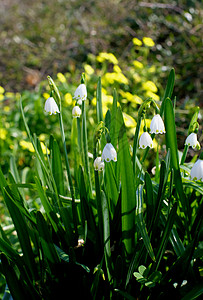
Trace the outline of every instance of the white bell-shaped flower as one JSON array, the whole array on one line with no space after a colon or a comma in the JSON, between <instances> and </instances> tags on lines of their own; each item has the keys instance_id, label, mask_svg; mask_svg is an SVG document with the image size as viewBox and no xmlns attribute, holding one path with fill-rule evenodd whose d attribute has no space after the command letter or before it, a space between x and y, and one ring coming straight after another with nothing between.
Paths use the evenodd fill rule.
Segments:
<instances>
[{"instance_id":1,"label":"white bell-shaped flower","mask_svg":"<svg viewBox=\"0 0 203 300\"><path fill-rule=\"evenodd\" d=\"M104 148L102 154L102 161L110 162L111 160L116 161L117 161L117 153L115 149L111 143L107 143Z\"/></svg>"},{"instance_id":2,"label":"white bell-shaped flower","mask_svg":"<svg viewBox=\"0 0 203 300\"><path fill-rule=\"evenodd\" d=\"M165 133L165 128L164 123L160 115L158 114L157 114L152 118L150 126L150 133L153 134L153 133L158 134L160 133L161 134Z\"/></svg>"},{"instance_id":3,"label":"white bell-shaped flower","mask_svg":"<svg viewBox=\"0 0 203 300\"><path fill-rule=\"evenodd\" d=\"M191 170L190 176L191 178L191 180L199 180L203 181L203 161L202 159L198 159L194 164Z\"/></svg>"},{"instance_id":4,"label":"white bell-shaped flower","mask_svg":"<svg viewBox=\"0 0 203 300\"><path fill-rule=\"evenodd\" d=\"M75 118L79 118L81 114L81 110L79 106L74 106L72 110L72 116Z\"/></svg>"},{"instance_id":5,"label":"white bell-shaped flower","mask_svg":"<svg viewBox=\"0 0 203 300\"><path fill-rule=\"evenodd\" d=\"M60 113L57 105L53 97L50 97L46 100L44 110L50 114L50 115L58 113Z\"/></svg>"},{"instance_id":6,"label":"white bell-shaped flower","mask_svg":"<svg viewBox=\"0 0 203 300\"><path fill-rule=\"evenodd\" d=\"M144 132L140 137L139 142L139 148L144 149L147 147L153 148L153 141L151 137L148 132Z\"/></svg>"},{"instance_id":7,"label":"white bell-shaped flower","mask_svg":"<svg viewBox=\"0 0 203 300\"><path fill-rule=\"evenodd\" d=\"M77 102L78 100L78 104L81 105L82 103L82 101L86 100L87 96L87 91L86 87L84 83L83 83L79 85L76 90L74 94L74 100L75 98Z\"/></svg>"},{"instance_id":8,"label":"white bell-shaped flower","mask_svg":"<svg viewBox=\"0 0 203 300\"><path fill-rule=\"evenodd\" d=\"M193 149L198 149L199 151L200 145L197 139L197 134L193 132L194 133L192 133L186 138L185 145L191 146Z\"/></svg>"},{"instance_id":9,"label":"white bell-shaped flower","mask_svg":"<svg viewBox=\"0 0 203 300\"><path fill-rule=\"evenodd\" d=\"M103 162L101 157L97 157L94 161L94 167L95 171L100 171L104 170L104 162Z\"/></svg>"}]
</instances>

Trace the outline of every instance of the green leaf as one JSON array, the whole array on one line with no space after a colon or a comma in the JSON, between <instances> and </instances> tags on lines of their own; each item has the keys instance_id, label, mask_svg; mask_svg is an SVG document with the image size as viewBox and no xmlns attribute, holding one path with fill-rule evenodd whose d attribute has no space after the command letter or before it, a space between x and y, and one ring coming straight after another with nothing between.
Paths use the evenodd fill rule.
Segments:
<instances>
[{"instance_id":1,"label":"green leaf","mask_svg":"<svg viewBox=\"0 0 203 300\"><path fill-rule=\"evenodd\" d=\"M185 213L185 217L187 218L189 210L188 203L186 200L185 194L183 188L182 182L179 165L178 151L176 133L175 119L173 107L171 100L167 97L165 101L164 114L165 118L166 138L166 145L168 150L170 147L171 157L171 166L174 170L174 180L177 191L184 211ZM187 229L187 224L186 227Z\"/></svg>"},{"instance_id":2,"label":"green leaf","mask_svg":"<svg viewBox=\"0 0 203 300\"><path fill-rule=\"evenodd\" d=\"M98 124L101 121L103 121L102 103L102 90L101 81L101 77L99 77L97 85L96 96L97 101L96 103L97 119Z\"/></svg>"},{"instance_id":3,"label":"green leaf","mask_svg":"<svg viewBox=\"0 0 203 300\"><path fill-rule=\"evenodd\" d=\"M145 184L146 196L147 214L147 222L148 226L150 224L155 212L155 203L154 199L153 192L152 182L150 176L148 172L146 172L145 175Z\"/></svg>"},{"instance_id":4,"label":"green leaf","mask_svg":"<svg viewBox=\"0 0 203 300\"><path fill-rule=\"evenodd\" d=\"M128 256L132 255L134 247L134 241L135 219L135 207L136 205L135 200L134 177L131 159L126 131L122 114L120 107L119 109L118 107L117 116L120 123L119 138L119 144L118 161L120 170L121 178L121 187L122 185L121 194L121 212L122 234L122 239L124 247L125 255L128 262Z\"/></svg>"},{"instance_id":5,"label":"green leaf","mask_svg":"<svg viewBox=\"0 0 203 300\"><path fill-rule=\"evenodd\" d=\"M51 136L50 141L50 149L52 152L52 171L53 175L57 188L59 194L64 195L64 179L63 170L62 166L61 155L57 141Z\"/></svg>"},{"instance_id":6,"label":"green leaf","mask_svg":"<svg viewBox=\"0 0 203 300\"><path fill-rule=\"evenodd\" d=\"M35 277L36 271L36 269L34 257L29 236L29 232L26 220L25 219L19 208L16 206L15 201L12 197L12 193L9 188L8 185L5 189L5 191L4 198L10 214L17 232L20 244L22 249L23 255L24 260L28 267L33 277Z\"/></svg>"},{"instance_id":7,"label":"green leaf","mask_svg":"<svg viewBox=\"0 0 203 300\"><path fill-rule=\"evenodd\" d=\"M101 195L102 209L103 217L103 221L104 245L104 252L106 265L109 282L111 281L112 277L112 265L111 255L110 236L110 218L108 204L106 197L103 191L102 190Z\"/></svg>"},{"instance_id":8,"label":"green leaf","mask_svg":"<svg viewBox=\"0 0 203 300\"><path fill-rule=\"evenodd\" d=\"M164 111L165 99L169 97L170 99L172 96L175 80L175 72L174 68L172 68L169 75L166 88L164 94L161 107L160 110L160 115L162 116Z\"/></svg>"},{"instance_id":9,"label":"green leaf","mask_svg":"<svg viewBox=\"0 0 203 300\"><path fill-rule=\"evenodd\" d=\"M139 190L139 188L137 189L136 198L137 203L136 212L136 219L140 234L142 236L144 244L152 260L155 261L155 257L152 246L150 242L150 241L147 230L144 220L143 213L143 191L142 186Z\"/></svg>"},{"instance_id":10,"label":"green leaf","mask_svg":"<svg viewBox=\"0 0 203 300\"><path fill-rule=\"evenodd\" d=\"M146 269L147 268L143 265L140 265L138 268L139 273L142 275L143 275Z\"/></svg>"},{"instance_id":11,"label":"green leaf","mask_svg":"<svg viewBox=\"0 0 203 300\"><path fill-rule=\"evenodd\" d=\"M113 103L111 111L111 123L110 130L111 142L115 149L117 145L118 134L118 131L117 126L118 128L117 119L117 96L118 98L116 90L114 88L113 95Z\"/></svg>"},{"instance_id":12,"label":"green leaf","mask_svg":"<svg viewBox=\"0 0 203 300\"><path fill-rule=\"evenodd\" d=\"M41 244L43 251L44 257L47 259L48 263L53 263L51 264L59 263L60 261L52 240L51 237L50 232L46 223L40 211L38 211L37 214L36 218L37 220L37 227L39 234Z\"/></svg>"},{"instance_id":13,"label":"green leaf","mask_svg":"<svg viewBox=\"0 0 203 300\"><path fill-rule=\"evenodd\" d=\"M175 221L177 208L177 204L176 202L172 209L166 222L165 226L164 231L160 239L160 244L158 247L158 251L156 257L156 262L157 260L156 267L156 271L158 268L163 255L168 242L171 231Z\"/></svg>"}]
</instances>

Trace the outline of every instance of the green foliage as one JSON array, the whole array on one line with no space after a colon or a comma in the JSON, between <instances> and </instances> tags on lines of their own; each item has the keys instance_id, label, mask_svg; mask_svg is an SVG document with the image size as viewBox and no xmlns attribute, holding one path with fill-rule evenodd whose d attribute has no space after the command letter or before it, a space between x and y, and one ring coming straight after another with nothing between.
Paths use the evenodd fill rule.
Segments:
<instances>
[{"instance_id":1,"label":"green foliage","mask_svg":"<svg viewBox=\"0 0 203 300\"><path fill-rule=\"evenodd\" d=\"M180 165L175 120L175 110L172 104L175 73L171 70L161 104L149 96L139 104L137 125L133 143L128 134L125 117L130 110L125 106L119 105L117 91L113 91L112 104L103 117L103 102L101 80L97 80L96 107L93 124L89 118L89 105L86 99L82 104L82 118L72 122L72 136L65 128L66 109L61 110L57 120L54 115L45 118L47 123L53 117L55 130L47 132L49 144L44 150L27 115L28 100L22 97L20 105L23 122L30 140L29 145L34 157L29 157L29 169L25 175L26 168L16 166L14 153L10 162L10 168L3 163L0 172L1 199L5 204L4 212L5 216L0 229L0 250L1 254L0 271L14 299L58 299L68 293L75 294L77 298L98 299L162 299L173 296L182 299L194 299L202 294L201 282L202 278L202 212L203 190L202 181L191 181L188 174L192 163ZM152 110L159 111L163 115L166 131L166 146L163 152L163 146L157 147L156 164L156 172L151 175L145 164L152 151L138 149L142 121L152 114ZM106 144L111 142L118 153L117 161L105 162L104 171L94 170L92 158L99 157ZM56 83L49 77L49 86L53 96L61 108L64 103ZM197 111L192 119L197 123ZM165 143L160 137L159 144ZM73 147L72 152L66 148ZM126 84L123 89L128 89ZM5 297L9 294L6 290Z\"/></svg>"}]
</instances>

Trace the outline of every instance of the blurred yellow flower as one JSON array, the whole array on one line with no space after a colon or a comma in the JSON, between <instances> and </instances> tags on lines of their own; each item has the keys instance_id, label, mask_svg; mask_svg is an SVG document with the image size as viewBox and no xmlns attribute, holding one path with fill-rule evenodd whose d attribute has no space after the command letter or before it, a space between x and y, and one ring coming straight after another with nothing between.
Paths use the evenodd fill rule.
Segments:
<instances>
[{"instance_id":1,"label":"blurred yellow flower","mask_svg":"<svg viewBox=\"0 0 203 300\"><path fill-rule=\"evenodd\" d=\"M67 106L69 106L73 104L73 102L72 95L70 93L66 93L64 96L64 101Z\"/></svg>"},{"instance_id":2,"label":"blurred yellow flower","mask_svg":"<svg viewBox=\"0 0 203 300\"><path fill-rule=\"evenodd\" d=\"M146 83L145 81L142 85L143 89L146 89L144 90L150 91L156 93L158 90L155 84L151 81L147 81Z\"/></svg>"},{"instance_id":3,"label":"blurred yellow flower","mask_svg":"<svg viewBox=\"0 0 203 300\"><path fill-rule=\"evenodd\" d=\"M29 152L34 152L35 151L33 146L31 142L26 142L28 141L21 140L19 143L22 148L31 151Z\"/></svg>"},{"instance_id":4,"label":"blurred yellow flower","mask_svg":"<svg viewBox=\"0 0 203 300\"><path fill-rule=\"evenodd\" d=\"M143 102L141 98L139 96L131 94L130 92L124 92L123 90L119 90L119 92L123 98L127 100L126 102L128 102L128 101L135 104L141 104Z\"/></svg>"},{"instance_id":5,"label":"blurred yellow flower","mask_svg":"<svg viewBox=\"0 0 203 300\"><path fill-rule=\"evenodd\" d=\"M156 67L153 65L148 69L150 73L154 73L156 71Z\"/></svg>"},{"instance_id":6,"label":"blurred yellow flower","mask_svg":"<svg viewBox=\"0 0 203 300\"><path fill-rule=\"evenodd\" d=\"M134 45L138 46L142 46L142 41L137 38L133 38L133 40L132 40Z\"/></svg>"},{"instance_id":7,"label":"blurred yellow flower","mask_svg":"<svg viewBox=\"0 0 203 300\"><path fill-rule=\"evenodd\" d=\"M43 96L45 99L46 101L50 96L50 94L49 94L45 92L44 94L43 92Z\"/></svg>"},{"instance_id":8,"label":"blurred yellow flower","mask_svg":"<svg viewBox=\"0 0 203 300\"><path fill-rule=\"evenodd\" d=\"M2 94L6 91L5 90L1 85L0 87L0 94Z\"/></svg>"},{"instance_id":9,"label":"blurred yellow flower","mask_svg":"<svg viewBox=\"0 0 203 300\"><path fill-rule=\"evenodd\" d=\"M6 112L9 112L10 111L10 107L8 106L4 106L3 110Z\"/></svg>"},{"instance_id":10,"label":"blurred yellow flower","mask_svg":"<svg viewBox=\"0 0 203 300\"><path fill-rule=\"evenodd\" d=\"M62 73L58 73L57 76L58 80L62 83L65 83L66 82L66 78L65 77Z\"/></svg>"},{"instance_id":11,"label":"blurred yellow flower","mask_svg":"<svg viewBox=\"0 0 203 300\"><path fill-rule=\"evenodd\" d=\"M96 58L98 60L96 61L103 62L106 60L107 60L113 64L118 64L118 61L114 54L110 53L102 52L100 53L99 54Z\"/></svg>"},{"instance_id":12,"label":"blurred yellow flower","mask_svg":"<svg viewBox=\"0 0 203 300\"><path fill-rule=\"evenodd\" d=\"M34 148L31 142L28 142L24 140L21 140L19 143L22 148L22 149L27 150L33 153L34 152L35 152ZM40 142L40 143L42 150L43 154L46 154L46 147L44 143L42 142ZM50 151L47 147L47 153L50 154Z\"/></svg>"},{"instance_id":13,"label":"blurred yellow flower","mask_svg":"<svg viewBox=\"0 0 203 300\"><path fill-rule=\"evenodd\" d=\"M119 66L118 65L114 65L113 69L114 71L114 72L118 73L122 73L122 72Z\"/></svg>"},{"instance_id":14,"label":"blurred yellow flower","mask_svg":"<svg viewBox=\"0 0 203 300\"><path fill-rule=\"evenodd\" d=\"M0 100L1 102L4 98L4 95L2 94L0 94Z\"/></svg>"},{"instance_id":15,"label":"blurred yellow flower","mask_svg":"<svg viewBox=\"0 0 203 300\"><path fill-rule=\"evenodd\" d=\"M149 37L143 37L143 42L146 46L151 47L153 47L155 44L153 40Z\"/></svg>"},{"instance_id":16,"label":"blurred yellow flower","mask_svg":"<svg viewBox=\"0 0 203 300\"><path fill-rule=\"evenodd\" d=\"M6 92L5 95L7 98L12 98L16 95L12 92Z\"/></svg>"},{"instance_id":17,"label":"blurred yellow flower","mask_svg":"<svg viewBox=\"0 0 203 300\"><path fill-rule=\"evenodd\" d=\"M134 68L142 69L144 67L142 63L136 60L132 62L134 63L132 64L136 67Z\"/></svg>"},{"instance_id":18,"label":"blurred yellow flower","mask_svg":"<svg viewBox=\"0 0 203 300\"><path fill-rule=\"evenodd\" d=\"M118 73L116 79L116 81L120 83L128 85L126 84L128 84L128 80L123 73Z\"/></svg>"},{"instance_id":19,"label":"blurred yellow flower","mask_svg":"<svg viewBox=\"0 0 203 300\"><path fill-rule=\"evenodd\" d=\"M150 91L147 91L146 94L147 97L151 97L153 100L158 101L160 100L160 97L156 94Z\"/></svg>"},{"instance_id":20,"label":"blurred yellow flower","mask_svg":"<svg viewBox=\"0 0 203 300\"><path fill-rule=\"evenodd\" d=\"M84 67L85 73L89 75L92 75L94 73L94 69L88 64L85 64Z\"/></svg>"},{"instance_id":21,"label":"blurred yellow flower","mask_svg":"<svg viewBox=\"0 0 203 300\"><path fill-rule=\"evenodd\" d=\"M136 72L134 75L133 73L133 78L136 83L137 83L141 82L141 78Z\"/></svg>"},{"instance_id":22,"label":"blurred yellow flower","mask_svg":"<svg viewBox=\"0 0 203 300\"><path fill-rule=\"evenodd\" d=\"M5 140L7 135L7 130L3 128L0 128L0 139Z\"/></svg>"},{"instance_id":23,"label":"blurred yellow flower","mask_svg":"<svg viewBox=\"0 0 203 300\"><path fill-rule=\"evenodd\" d=\"M135 120L129 115L123 112L123 116L124 122L126 127L129 128L136 127L136 123L137 124Z\"/></svg>"}]
</instances>

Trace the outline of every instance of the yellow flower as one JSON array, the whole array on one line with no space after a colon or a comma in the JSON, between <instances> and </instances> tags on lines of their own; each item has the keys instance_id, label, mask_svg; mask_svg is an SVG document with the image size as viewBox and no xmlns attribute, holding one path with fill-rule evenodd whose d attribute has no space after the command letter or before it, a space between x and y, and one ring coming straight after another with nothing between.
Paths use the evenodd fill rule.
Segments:
<instances>
[{"instance_id":1,"label":"yellow flower","mask_svg":"<svg viewBox=\"0 0 203 300\"><path fill-rule=\"evenodd\" d=\"M160 100L160 97L156 94L150 91L147 91L146 94L147 97L151 97L153 100L158 101Z\"/></svg>"},{"instance_id":2,"label":"yellow flower","mask_svg":"<svg viewBox=\"0 0 203 300\"><path fill-rule=\"evenodd\" d=\"M113 64L118 64L118 61L114 54L110 53L102 52L96 57L97 59L97 61L101 62L105 62L103 61L107 60Z\"/></svg>"},{"instance_id":3,"label":"yellow flower","mask_svg":"<svg viewBox=\"0 0 203 300\"><path fill-rule=\"evenodd\" d=\"M30 152L34 152L35 151L33 146L31 142L26 142L28 141L21 140L19 143L21 147L25 150L29 150Z\"/></svg>"},{"instance_id":4,"label":"yellow flower","mask_svg":"<svg viewBox=\"0 0 203 300\"><path fill-rule=\"evenodd\" d=\"M137 83L141 82L141 78L136 72L134 75L133 73L133 78L136 83Z\"/></svg>"},{"instance_id":5,"label":"yellow flower","mask_svg":"<svg viewBox=\"0 0 203 300\"><path fill-rule=\"evenodd\" d=\"M57 76L58 80L62 83L65 83L66 82L66 78L65 77L62 73L58 73Z\"/></svg>"},{"instance_id":6,"label":"yellow flower","mask_svg":"<svg viewBox=\"0 0 203 300\"><path fill-rule=\"evenodd\" d=\"M89 75L92 75L94 73L94 69L88 64L85 64L84 67L85 73Z\"/></svg>"},{"instance_id":7,"label":"yellow flower","mask_svg":"<svg viewBox=\"0 0 203 300\"><path fill-rule=\"evenodd\" d=\"M136 68L141 69L144 67L142 63L136 60L132 62L134 63L133 64Z\"/></svg>"},{"instance_id":8,"label":"yellow flower","mask_svg":"<svg viewBox=\"0 0 203 300\"><path fill-rule=\"evenodd\" d=\"M120 83L128 85L126 84L128 84L128 80L123 73L118 73L116 79L116 81Z\"/></svg>"},{"instance_id":9,"label":"yellow flower","mask_svg":"<svg viewBox=\"0 0 203 300\"><path fill-rule=\"evenodd\" d=\"M10 107L8 106L6 106L2 109L6 112L9 112L10 111Z\"/></svg>"},{"instance_id":10,"label":"yellow flower","mask_svg":"<svg viewBox=\"0 0 203 300\"><path fill-rule=\"evenodd\" d=\"M47 148L46 147L44 143L40 141L40 143L42 150L43 154L47 154L45 153L50 154L50 150Z\"/></svg>"},{"instance_id":11,"label":"yellow flower","mask_svg":"<svg viewBox=\"0 0 203 300\"><path fill-rule=\"evenodd\" d=\"M125 125L125 126L129 128L136 127L136 123L137 124L135 120L129 115L123 112L123 117Z\"/></svg>"},{"instance_id":12,"label":"yellow flower","mask_svg":"<svg viewBox=\"0 0 203 300\"><path fill-rule=\"evenodd\" d=\"M143 102L141 98L139 96L131 94L132 93L121 91L123 90L119 90L119 92L123 98L127 100L127 101L124 102L128 102L128 101L135 104L141 104Z\"/></svg>"},{"instance_id":13,"label":"yellow flower","mask_svg":"<svg viewBox=\"0 0 203 300\"><path fill-rule=\"evenodd\" d=\"M143 41L145 45L149 47L153 47L155 44L153 40L149 37L143 37Z\"/></svg>"},{"instance_id":14,"label":"yellow flower","mask_svg":"<svg viewBox=\"0 0 203 300\"><path fill-rule=\"evenodd\" d=\"M64 96L64 100L66 105L69 106L73 104L73 102L72 95L70 93L66 93Z\"/></svg>"},{"instance_id":15,"label":"yellow flower","mask_svg":"<svg viewBox=\"0 0 203 300\"><path fill-rule=\"evenodd\" d=\"M5 95L7 98L12 98L16 95L12 92L6 92Z\"/></svg>"},{"instance_id":16,"label":"yellow flower","mask_svg":"<svg viewBox=\"0 0 203 300\"><path fill-rule=\"evenodd\" d=\"M142 41L137 38L133 38L133 40L132 40L134 45L138 46L142 46Z\"/></svg>"},{"instance_id":17,"label":"yellow flower","mask_svg":"<svg viewBox=\"0 0 203 300\"><path fill-rule=\"evenodd\" d=\"M155 84L151 81L147 81L146 83L145 81L142 85L143 89L146 89L144 90L150 91L156 93L158 90Z\"/></svg>"},{"instance_id":18,"label":"yellow flower","mask_svg":"<svg viewBox=\"0 0 203 300\"><path fill-rule=\"evenodd\" d=\"M4 95L2 94L0 94L0 100L1 102L4 98Z\"/></svg>"},{"instance_id":19,"label":"yellow flower","mask_svg":"<svg viewBox=\"0 0 203 300\"><path fill-rule=\"evenodd\" d=\"M51 95L47 93L43 93L43 97L47 100L50 96Z\"/></svg>"},{"instance_id":20,"label":"yellow flower","mask_svg":"<svg viewBox=\"0 0 203 300\"><path fill-rule=\"evenodd\" d=\"M0 128L0 139L5 140L7 135L7 130L3 129L5 128Z\"/></svg>"},{"instance_id":21,"label":"yellow flower","mask_svg":"<svg viewBox=\"0 0 203 300\"><path fill-rule=\"evenodd\" d=\"M1 85L0 87L0 94L2 94L6 91L5 90Z\"/></svg>"},{"instance_id":22,"label":"yellow flower","mask_svg":"<svg viewBox=\"0 0 203 300\"><path fill-rule=\"evenodd\" d=\"M154 73L156 71L156 67L153 65L148 69L150 73Z\"/></svg>"},{"instance_id":23,"label":"yellow flower","mask_svg":"<svg viewBox=\"0 0 203 300\"><path fill-rule=\"evenodd\" d=\"M113 69L114 71L114 72L118 73L122 73L122 72L119 66L118 65L114 65Z\"/></svg>"}]
</instances>

